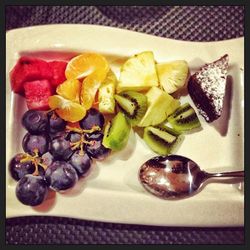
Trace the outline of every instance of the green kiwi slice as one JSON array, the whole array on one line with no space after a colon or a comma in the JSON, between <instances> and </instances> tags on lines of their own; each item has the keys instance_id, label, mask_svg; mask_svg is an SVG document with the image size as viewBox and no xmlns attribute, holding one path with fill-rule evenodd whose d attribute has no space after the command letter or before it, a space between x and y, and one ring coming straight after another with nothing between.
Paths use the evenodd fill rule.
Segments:
<instances>
[{"instance_id":1,"label":"green kiwi slice","mask_svg":"<svg viewBox=\"0 0 250 250\"><path fill-rule=\"evenodd\" d=\"M201 124L195 111L189 103L184 103L186 104L181 105L176 111L167 118L167 120L172 127L176 130L182 132L189 131L195 128L197 128L201 127Z\"/></svg>"},{"instance_id":2,"label":"green kiwi slice","mask_svg":"<svg viewBox=\"0 0 250 250\"><path fill-rule=\"evenodd\" d=\"M115 99L120 109L126 116L132 126L136 126L139 123L146 112L147 108L147 98L144 94L133 91L124 91L119 94L115 95Z\"/></svg>"},{"instance_id":3,"label":"green kiwi slice","mask_svg":"<svg viewBox=\"0 0 250 250\"><path fill-rule=\"evenodd\" d=\"M156 153L160 155L167 155L173 152L179 144L183 141L184 137L177 131L168 127L165 125L155 127L151 126L145 128L143 138L147 145Z\"/></svg>"},{"instance_id":4,"label":"green kiwi slice","mask_svg":"<svg viewBox=\"0 0 250 250\"><path fill-rule=\"evenodd\" d=\"M131 128L130 124L127 120L124 114L120 112L118 112L116 116L110 121L107 123L104 129L104 135L102 144L107 148L109 148L116 151L119 150L123 149L126 145L127 144Z\"/></svg>"}]
</instances>

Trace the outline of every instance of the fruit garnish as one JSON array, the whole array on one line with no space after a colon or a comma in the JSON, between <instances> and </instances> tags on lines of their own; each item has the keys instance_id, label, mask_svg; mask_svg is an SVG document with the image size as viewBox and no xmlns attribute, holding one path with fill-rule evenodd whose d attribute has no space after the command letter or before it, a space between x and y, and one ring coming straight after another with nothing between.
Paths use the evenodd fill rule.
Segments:
<instances>
[{"instance_id":1,"label":"fruit garnish","mask_svg":"<svg viewBox=\"0 0 250 250\"><path fill-rule=\"evenodd\" d=\"M159 78L160 84L160 85L166 92L170 94L173 93L179 89L184 86L187 80L189 71L187 62L183 60L177 60L171 62L156 64L157 73Z\"/></svg>"},{"instance_id":2,"label":"fruit garnish","mask_svg":"<svg viewBox=\"0 0 250 250\"><path fill-rule=\"evenodd\" d=\"M181 132L185 131L189 131L195 128L197 128L201 127L201 124L197 116L195 111L191 106L189 103L186 103L181 106L172 114L167 118L167 120L172 127L176 130Z\"/></svg>"},{"instance_id":3,"label":"fruit garnish","mask_svg":"<svg viewBox=\"0 0 250 250\"><path fill-rule=\"evenodd\" d=\"M48 110L49 108L48 102L48 98L52 95L52 91L51 86L48 80L37 80L35 81L25 82L23 85L24 90L25 94L26 101L28 109L43 110Z\"/></svg>"},{"instance_id":4,"label":"fruit garnish","mask_svg":"<svg viewBox=\"0 0 250 250\"><path fill-rule=\"evenodd\" d=\"M116 116L111 120L113 121L109 121L105 127L104 132L103 145L107 148L109 148L113 150L120 150L125 147L128 141L129 136L131 128L130 124L127 120L124 114L120 112L118 112Z\"/></svg>"},{"instance_id":5,"label":"fruit garnish","mask_svg":"<svg viewBox=\"0 0 250 250\"><path fill-rule=\"evenodd\" d=\"M55 111L60 117L66 121L72 122L76 122L81 120L85 115L86 114L86 110L83 106L78 103L66 99L59 95L55 95L48 98L50 99L48 101L50 108L55 110Z\"/></svg>"},{"instance_id":6,"label":"fruit garnish","mask_svg":"<svg viewBox=\"0 0 250 250\"><path fill-rule=\"evenodd\" d=\"M79 80L75 79L71 79L65 81L57 87L56 91L58 95L59 95L67 99L77 103L80 103L80 99L79 96L81 88L81 83Z\"/></svg>"},{"instance_id":7,"label":"fruit garnish","mask_svg":"<svg viewBox=\"0 0 250 250\"><path fill-rule=\"evenodd\" d=\"M24 56L20 57L18 61L10 73L10 77L11 89L16 93L23 95L24 93L24 88L23 84L26 82L31 81L47 79L45 80L51 80L53 76L53 73L49 65L46 61L36 58Z\"/></svg>"},{"instance_id":8,"label":"fruit garnish","mask_svg":"<svg viewBox=\"0 0 250 250\"><path fill-rule=\"evenodd\" d=\"M104 76L105 75L106 75L109 69L109 66L107 60L102 55L95 53L83 53L71 59L68 63L65 71L65 75L67 79L82 79L88 76L97 71L101 73L102 71Z\"/></svg>"},{"instance_id":9,"label":"fruit garnish","mask_svg":"<svg viewBox=\"0 0 250 250\"><path fill-rule=\"evenodd\" d=\"M164 91L156 87L152 87L146 94L148 102L148 108L145 114L138 125L138 126L142 127L146 127L152 125L156 125L161 123L180 106L180 101L176 99L175 99L170 95Z\"/></svg>"},{"instance_id":10,"label":"fruit garnish","mask_svg":"<svg viewBox=\"0 0 250 250\"><path fill-rule=\"evenodd\" d=\"M50 61L48 63L52 71L53 76L50 82L52 86L56 87L60 84L64 82L66 80L65 71L67 64L67 62L63 61Z\"/></svg>"},{"instance_id":11,"label":"fruit garnish","mask_svg":"<svg viewBox=\"0 0 250 250\"><path fill-rule=\"evenodd\" d=\"M120 77L117 86L117 93L128 90L132 90L137 91L146 90L153 86L158 86L158 78L156 70L155 61L154 57L153 52L149 51L146 51L135 55L131 57L122 65L121 70Z\"/></svg>"},{"instance_id":12,"label":"fruit garnish","mask_svg":"<svg viewBox=\"0 0 250 250\"><path fill-rule=\"evenodd\" d=\"M171 153L176 149L177 145L179 145L184 138L181 134L176 131L166 126L160 126L155 127L151 126L147 127L144 130L143 138L147 145L156 153L162 155L167 155Z\"/></svg>"},{"instance_id":13,"label":"fruit garnish","mask_svg":"<svg viewBox=\"0 0 250 250\"><path fill-rule=\"evenodd\" d=\"M115 90L117 83L117 79L115 75L112 70L110 70L99 88L98 95L98 107L99 111L105 114L111 114L115 113L115 100L114 98Z\"/></svg>"},{"instance_id":14,"label":"fruit garnish","mask_svg":"<svg viewBox=\"0 0 250 250\"><path fill-rule=\"evenodd\" d=\"M133 91L125 91L118 94L120 95L115 95L115 99L118 104L118 105L121 110L126 116L132 126L133 126L137 125L145 114L145 113L147 109L147 98L144 94Z\"/></svg>"}]
</instances>

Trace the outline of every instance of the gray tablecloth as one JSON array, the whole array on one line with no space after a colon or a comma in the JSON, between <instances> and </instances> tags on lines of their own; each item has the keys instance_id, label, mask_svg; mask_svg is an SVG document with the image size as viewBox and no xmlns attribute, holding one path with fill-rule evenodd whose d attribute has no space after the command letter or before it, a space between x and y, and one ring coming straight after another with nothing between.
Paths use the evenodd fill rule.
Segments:
<instances>
[{"instance_id":1,"label":"gray tablecloth","mask_svg":"<svg viewBox=\"0 0 250 250\"><path fill-rule=\"evenodd\" d=\"M239 37L244 35L244 6L213 6L209 7L201 6L6 6L6 30L21 27L44 24L61 23L70 23L97 24L122 28L138 31L163 37L194 41L212 41L229 39ZM6 219L6 244L13 244L130 244L244 244L244 228L182 228L129 225L97 222L67 218L49 217L42 216L40 217L26 217Z\"/></svg>"}]
</instances>

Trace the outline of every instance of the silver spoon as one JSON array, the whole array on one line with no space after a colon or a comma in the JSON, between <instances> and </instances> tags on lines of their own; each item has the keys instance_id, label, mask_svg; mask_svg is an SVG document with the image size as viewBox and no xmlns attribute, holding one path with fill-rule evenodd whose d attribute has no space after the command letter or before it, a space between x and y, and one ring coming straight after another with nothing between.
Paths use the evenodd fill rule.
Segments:
<instances>
[{"instance_id":1,"label":"silver spoon","mask_svg":"<svg viewBox=\"0 0 250 250\"><path fill-rule=\"evenodd\" d=\"M226 177L244 177L244 171L240 171L219 173L208 173L200 169L200 167L193 161L185 157L178 155L171 155L167 156L160 156L152 158L144 163L139 170L139 179L144 188L152 194L158 197L166 199L175 199L186 198L198 192L206 181L210 178L215 177L215 178Z\"/></svg>"}]
</instances>

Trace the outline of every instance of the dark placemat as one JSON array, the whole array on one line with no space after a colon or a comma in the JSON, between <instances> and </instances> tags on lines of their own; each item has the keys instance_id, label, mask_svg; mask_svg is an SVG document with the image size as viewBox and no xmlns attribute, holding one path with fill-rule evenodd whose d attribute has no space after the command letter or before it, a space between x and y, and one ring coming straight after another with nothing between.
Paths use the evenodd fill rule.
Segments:
<instances>
[{"instance_id":1,"label":"dark placemat","mask_svg":"<svg viewBox=\"0 0 250 250\"><path fill-rule=\"evenodd\" d=\"M96 222L58 217L43 217L21 217L7 220L6 235L7 243L12 244L39 244L43 243L52 244L56 244L60 243L67 244L144 244L241 244L244 240L243 228L184 228L162 227L120 224Z\"/></svg>"},{"instance_id":2,"label":"dark placemat","mask_svg":"<svg viewBox=\"0 0 250 250\"><path fill-rule=\"evenodd\" d=\"M142 32L159 36L185 40L209 41L222 40L243 36L244 28L244 7L240 6L217 6L213 7L193 6L185 6L181 7L175 6L129 6L63 6L65 7L57 6L10 6L6 8L6 29L42 24L63 23L71 23L96 24L117 27Z\"/></svg>"},{"instance_id":3,"label":"dark placemat","mask_svg":"<svg viewBox=\"0 0 250 250\"><path fill-rule=\"evenodd\" d=\"M21 27L44 24L61 23L71 23L96 24L123 28L169 38L196 41L215 41L236 38L244 35L244 6L213 6L209 7L199 6L124 6L6 6L6 30ZM158 227L96 222L68 218L50 217L43 216L39 217L25 217L6 219L6 243L9 244L244 244L244 228L186 228Z\"/></svg>"}]
</instances>

